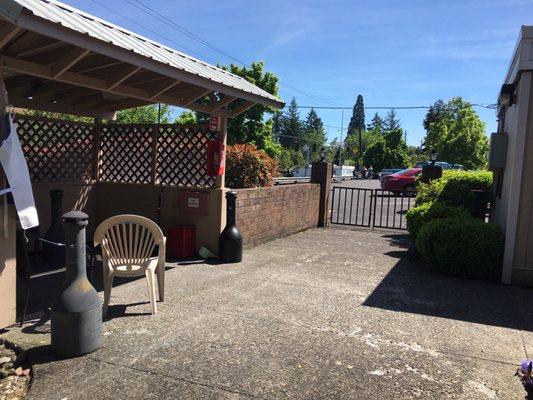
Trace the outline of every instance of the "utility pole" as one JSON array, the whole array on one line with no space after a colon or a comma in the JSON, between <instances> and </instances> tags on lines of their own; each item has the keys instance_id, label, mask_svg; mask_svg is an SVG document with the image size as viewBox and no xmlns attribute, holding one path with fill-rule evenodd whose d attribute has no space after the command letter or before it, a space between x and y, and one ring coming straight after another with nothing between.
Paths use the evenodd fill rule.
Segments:
<instances>
[{"instance_id":1,"label":"utility pole","mask_svg":"<svg viewBox=\"0 0 533 400\"><path fill-rule=\"evenodd\" d=\"M358 133L359 135L359 158L362 158L362 132L360 129ZM360 164L358 159L357 162L357 169L360 170Z\"/></svg>"},{"instance_id":2,"label":"utility pole","mask_svg":"<svg viewBox=\"0 0 533 400\"><path fill-rule=\"evenodd\" d=\"M342 110L341 115L341 120L340 139L339 160L339 162L341 169L341 177L342 175L342 158L343 140L342 138L343 134L343 126L344 114L344 110Z\"/></svg>"}]
</instances>

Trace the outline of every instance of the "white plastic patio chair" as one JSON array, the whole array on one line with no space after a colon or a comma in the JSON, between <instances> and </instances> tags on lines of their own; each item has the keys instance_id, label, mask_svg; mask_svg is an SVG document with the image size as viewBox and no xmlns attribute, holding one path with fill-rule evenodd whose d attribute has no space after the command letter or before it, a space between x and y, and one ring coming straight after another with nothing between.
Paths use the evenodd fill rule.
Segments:
<instances>
[{"instance_id":1,"label":"white plastic patio chair","mask_svg":"<svg viewBox=\"0 0 533 400\"><path fill-rule=\"evenodd\" d=\"M110 299L113 280L115 276L124 277L146 276L152 315L157 312L155 285L155 273L157 276L159 297L160 301L164 300L165 247L165 238L159 226L148 218L136 215L125 214L112 217L102 222L95 231L94 238L94 246L101 245L102 251L104 294L103 315L106 315ZM152 257L153 251L158 245L158 257Z\"/></svg>"}]
</instances>

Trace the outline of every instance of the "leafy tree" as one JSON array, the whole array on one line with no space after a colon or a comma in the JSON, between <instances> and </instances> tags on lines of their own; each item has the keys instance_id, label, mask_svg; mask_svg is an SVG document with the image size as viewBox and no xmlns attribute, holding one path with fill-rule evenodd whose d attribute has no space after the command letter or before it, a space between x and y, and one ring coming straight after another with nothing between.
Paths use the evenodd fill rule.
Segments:
<instances>
[{"instance_id":1,"label":"leafy tree","mask_svg":"<svg viewBox=\"0 0 533 400\"><path fill-rule=\"evenodd\" d=\"M383 129L384 125L384 120L380 117L378 113L376 112L373 117L370 123L368 124L367 129L369 131L373 131L381 133Z\"/></svg>"},{"instance_id":2,"label":"leafy tree","mask_svg":"<svg viewBox=\"0 0 533 400\"><path fill-rule=\"evenodd\" d=\"M407 146L404 139L404 131L400 128L396 128L396 129L385 131L383 135L380 135L374 132L374 136L378 138L371 144L367 148L363 155L363 160L365 165L372 165L375 170L378 171L384 168L403 167L408 164L409 158L407 150Z\"/></svg>"},{"instance_id":3,"label":"leafy tree","mask_svg":"<svg viewBox=\"0 0 533 400\"><path fill-rule=\"evenodd\" d=\"M425 162L429 159L429 155L427 151L420 147L414 146L408 146L407 149L408 156L409 158L408 163L410 167L414 167L417 163L421 162Z\"/></svg>"},{"instance_id":4,"label":"leafy tree","mask_svg":"<svg viewBox=\"0 0 533 400\"><path fill-rule=\"evenodd\" d=\"M287 109L283 119L283 124L282 135L280 138L280 142L284 147L296 149L301 149L305 143L301 140L303 135L303 125L300 119L296 99L293 97L289 106Z\"/></svg>"},{"instance_id":5,"label":"leafy tree","mask_svg":"<svg viewBox=\"0 0 533 400\"><path fill-rule=\"evenodd\" d=\"M397 117L396 111L392 108L387 114L384 120L383 129L386 131L391 131L396 130L401 128L400 121Z\"/></svg>"},{"instance_id":6,"label":"leafy tree","mask_svg":"<svg viewBox=\"0 0 533 400\"><path fill-rule=\"evenodd\" d=\"M265 114L273 113L275 109L257 104L234 118L228 118L228 135L227 140L230 145L242 143L254 143L259 149L263 149L272 142L272 126L270 125L270 130L266 130L267 119L265 119ZM269 72L265 72L263 62L253 62L250 67L242 67L232 64L228 67L224 66L219 67L243 78L271 94L277 95L278 89L278 78L273 74ZM197 118L200 122L206 119L207 115L203 113L196 113Z\"/></svg>"},{"instance_id":7,"label":"leafy tree","mask_svg":"<svg viewBox=\"0 0 533 400\"><path fill-rule=\"evenodd\" d=\"M400 168L406 166L408 162L408 155L406 150L402 148L389 148L386 143L385 139L381 139L368 147L364 154L363 159L365 165L372 165L375 171L379 171L385 168L394 168L392 167Z\"/></svg>"},{"instance_id":8,"label":"leafy tree","mask_svg":"<svg viewBox=\"0 0 533 400\"><path fill-rule=\"evenodd\" d=\"M403 130L400 128L396 128L398 129L391 130L384 133L384 138L388 148L393 149L400 148L405 149L406 147Z\"/></svg>"},{"instance_id":9,"label":"leafy tree","mask_svg":"<svg viewBox=\"0 0 533 400\"><path fill-rule=\"evenodd\" d=\"M61 113L37 110L23 109L17 108L16 112L22 114L36 117L40 117L52 119L57 119L67 121L83 122L90 123L94 122L94 118L74 115Z\"/></svg>"},{"instance_id":10,"label":"leafy tree","mask_svg":"<svg viewBox=\"0 0 533 400\"><path fill-rule=\"evenodd\" d=\"M195 124L197 123L196 115L194 112L190 111L186 111L184 112L183 112L176 118L175 123L178 124L186 125Z\"/></svg>"},{"instance_id":11,"label":"leafy tree","mask_svg":"<svg viewBox=\"0 0 533 400\"><path fill-rule=\"evenodd\" d=\"M446 112L440 121L435 123L430 123L429 130L426 139L429 138L436 143L434 144L440 159L451 163L464 165L468 169L478 169L486 166L487 156L489 145L487 136L485 134L485 125L480 119L478 115L469 103L464 101L459 97L455 97L448 102L446 106ZM425 144L429 141L425 139Z\"/></svg>"},{"instance_id":12,"label":"leafy tree","mask_svg":"<svg viewBox=\"0 0 533 400\"><path fill-rule=\"evenodd\" d=\"M355 136L356 135L347 136L344 143L345 144L344 149L347 158L353 160L355 164L360 164L360 160L366 149L371 145L382 138L381 133L374 130L363 132L361 137L362 143L362 152L360 151L359 146L359 137Z\"/></svg>"},{"instance_id":13,"label":"leafy tree","mask_svg":"<svg viewBox=\"0 0 533 400\"><path fill-rule=\"evenodd\" d=\"M159 108L157 104L153 104L140 107L123 110L117 112L116 122L130 124L153 124L158 123ZM171 114L169 105L161 104L161 118L160 123L170 123Z\"/></svg>"},{"instance_id":14,"label":"leafy tree","mask_svg":"<svg viewBox=\"0 0 533 400\"><path fill-rule=\"evenodd\" d=\"M367 148L364 154L363 159L365 165L371 165L375 171L380 171L383 169L392 166L387 162L388 154L388 150L386 147L385 140L381 139L376 142Z\"/></svg>"},{"instance_id":15,"label":"leafy tree","mask_svg":"<svg viewBox=\"0 0 533 400\"><path fill-rule=\"evenodd\" d=\"M305 167L306 165L306 160L302 152L298 150L287 148L282 148L279 155L277 159L279 166L280 171L282 172L284 176L292 176L293 170L294 168Z\"/></svg>"}]
</instances>

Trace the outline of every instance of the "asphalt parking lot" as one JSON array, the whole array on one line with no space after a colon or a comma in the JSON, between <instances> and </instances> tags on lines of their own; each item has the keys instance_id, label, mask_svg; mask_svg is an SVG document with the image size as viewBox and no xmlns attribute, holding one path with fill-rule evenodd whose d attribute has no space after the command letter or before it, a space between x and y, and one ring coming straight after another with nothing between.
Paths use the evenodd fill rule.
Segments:
<instances>
[{"instance_id":1,"label":"asphalt parking lot","mask_svg":"<svg viewBox=\"0 0 533 400\"><path fill-rule=\"evenodd\" d=\"M332 224L339 224L353 226L371 227L391 229L406 229L405 212L414 206L414 198L405 196L397 196L387 191L381 191L379 179L371 180L347 180L333 183L331 203L331 220Z\"/></svg>"}]
</instances>

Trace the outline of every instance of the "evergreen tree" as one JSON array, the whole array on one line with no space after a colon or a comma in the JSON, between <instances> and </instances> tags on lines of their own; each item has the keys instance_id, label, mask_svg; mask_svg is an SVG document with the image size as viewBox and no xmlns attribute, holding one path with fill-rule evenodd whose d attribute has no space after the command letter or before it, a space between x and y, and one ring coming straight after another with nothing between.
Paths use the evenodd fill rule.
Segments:
<instances>
[{"instance_id":1,"label":"evergreen tree","mask_svg":"<svg viewBox=\"0 0 533 400\"><path fill-rule=\"evenodd\" d=\"M431 123L437 123L441 121L444 116L446 112L446 105L443 100L439 99L432 105L430 107L423 121L423 126L427 133L429 131Z\"/></svg>"},{"instance_id":2,"label":"evergreen tree","mask_svg":"<svg viewBox=\"0 0 533 400\"><path fill-rule=\"evenodd\" d=\"M368 124L367 129L369 131L373 131L381 133L383 129L384 124L384 120L380 117L378 113L376 112L373 117L370 123Z\"/></svg>"},{"instance_id":3,"label":"evergreen tree","mask_svg":"<svg viewBox=\"0 0 533 400\"><path fill-rule=\"evenodd\" d=\"M385 131L393 131L401 128L400 124L400 120L397 117L396 111L394 109L390 109L385 118L383 127Z\"/></svg>"},{"instance_id":4,"label":"evergreen tree","mask_svg":"<svg viewBox=\"0 0 533 400\"><path fill-rule=\"evenodd\" d=\"M282 135L280 138L280 143L285 147L289 148L298 149L302 148L304 144L301 139L303 135L303 125L299 117L299 112L297 107L297 103L294 96L284 116L283 120L283 124Z\"/></svg>"},{"instance_id":5,"label":"evergreen tree","mask_svg":"<svg viewBox=\"0 0 533 400\"><path fill-rule=\"evenodd\" d=\"M280 136L283 132L284 117L282 112L278 110L274 114L272 118L272 136L276 141L280 142L281 140L281 136Z\"/></svg>"},{"instance_id":6,"label":"evergreen tree","mask_svg":"<svg viewBox=\"0 0 533 400\"><path fill-rule=\"evenodd\" d=\"M426 130L426 135L424 139L423 146L428 151L436 149L439 139L439 129L431 129L436 125L441 123L446 117L448 113L447 106L445 102L439 99L430 107L427 113L423 122L424 129Z\"/></svg>"},{"instance_id":7,"label":"evergreen tree","mask_svg":"<svg viewBox=\"0 0 533 400\"><path fill-rule=\"evenodd\" d=\"M321 119L312 107L307 116L303 129L306 142L310 147L313 153L319 151L323 145L325 141L325 132L323 123Z\"/></svg>"},{"instance_id":8,"label":"evergreen tree","mask_svg":"<svg viewBox=\"0 0 533 400\"><path fill-rule=\"evenodd\" d=\"M353 110L352 116L350 121L348 127L347 135L349 136L362 133L365 129L365 120L364 107L364 103L362 95L358 95Z\"/></svg>"}]
</instances>

